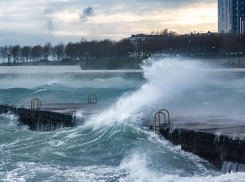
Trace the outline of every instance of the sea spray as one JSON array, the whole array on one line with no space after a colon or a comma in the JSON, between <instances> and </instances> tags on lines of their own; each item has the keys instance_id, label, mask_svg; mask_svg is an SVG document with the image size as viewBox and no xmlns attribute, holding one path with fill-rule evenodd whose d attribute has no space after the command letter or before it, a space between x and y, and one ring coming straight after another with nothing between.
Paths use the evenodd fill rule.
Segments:
<instances>
[{"instance_id":1,"label":"sea spray","mask_svg":"<svg viewBox=\"0 0 245 182\"><path fill-rule=\"evenodd\" d=\"M124 122L125 119L130 118L134 121L138 118L143 118L148 113L153 113L158 111L163 108L169 109L172 114L176 114L176 110L172 107L180 104L178 99L182 99L184 93L188 92L194 88L198 85L202 84L200 80L205 80L205 74L195 71L204 67L204 65L197 61L184 61L177 59L161 60L153 60L149 59L141 66L144 71L144 77L149 81L145 84L138 90L125 97L121 97L112 108L103 113L91 118L90 123L91 121L96 122L96 126L99 127L101 123L103 125L109 122Z\"/></svg>"}]
</instances>

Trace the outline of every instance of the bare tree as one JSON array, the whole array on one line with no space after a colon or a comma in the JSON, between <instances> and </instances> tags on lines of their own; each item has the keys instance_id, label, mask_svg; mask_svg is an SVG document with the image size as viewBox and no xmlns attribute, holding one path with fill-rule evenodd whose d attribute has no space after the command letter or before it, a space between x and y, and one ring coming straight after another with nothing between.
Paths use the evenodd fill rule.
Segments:
<instances>
[{"instance_id":1,"label":"bare tree","mask_svg":"<svg viewBox=\"0 0 245 182\"><path fill-rule=\"evenodd\" d=\"M42 48L42 52L44 59L48 60L48 58L51 54L52 50L52 44L49 42L47 42Z\"/></svg>"},{"instance_id":2,"label":"bare tree","mask_svg":"<svg viewBox=\"0 0 245 182\"><path fill-rule=\"evenodd\" d=\"M33 47L32 46L31 52L31 56L34 62L35 61L40 61L42 54L42 49L41 45L37 45Z\"/></svg>"},{"instance_id":3,"label":"bare tree","mask_svg":"<svg viewBox=\"0 0 245 182\"><path fill-rule=\"evenodd\" d=\"M59 45L54 46L54 51L57 56L57 60L59 61L63 58L65 51L65 46L62 42L58 44Z\"/></svg>"},{"instance_id":4,"label":"bare tree","mask_svg":"<svg viewBox=\"0 0 245 182\"><path fill-rule=\"evenodd\" d=\"M24 61L26 61L27 63L28 59L30 59L30 58L32 47L28 46L24 46L23 49L23 53Z\"/></svg>"},{"instance_id":5,"label":"bare tree","mask_svg":"<svg viewBox=\"0 0 245 182\"><path fill-rule=\"evenodd\" d=\"M78 59L80 50L79 47L80 49L79 43L74 43L70 42L66 45L65 50L65 54L71 59L79 60Z\"/></svg>"},{"instance_id":6,"label":"bare tree","mask_svg":"<svg viewBox=\"0 0 245 182\"><path fill-rule=\"evenodd\" d=\"M23 62L24 62L24 54L23 47L20 47L19 55L20 57L20 61Z\"/></svg>"},{"instance_id":7,"label":"bare tree","mask_svg":"<svg viewBox=\"0 0 245 182\"><path fill-rule=\"evenodd\" d=\"M130 40L126 39L122 39L121 41L117 42L115 46L116 46L117 55L121 56L122 57L127 57L129 52L133 52L135 49L134 45L132 44Z\"/></svg>"},{"instance_id":8,"label":"bare tree","mask_svg":"<svg viewBox=\"0 0 245 182\"><path fill-rule=\"evenodd\" d=\"M16 45L12 47L11 52L12 55L14 59L14 63L19 60L20 49L20 45Z\"/></svg>"},{"instance_id":9,"label":"bare tree","mask_svg":"<svg viewBox=\"0 0 245 182\"><path fill-rule=\"evenodd\" d=\"M0 48L1 54L2 59L3 57L3 64L5 60L6 57L7 59L8 53L8 46L6 45Z\"/></svg>"}]
</instances>

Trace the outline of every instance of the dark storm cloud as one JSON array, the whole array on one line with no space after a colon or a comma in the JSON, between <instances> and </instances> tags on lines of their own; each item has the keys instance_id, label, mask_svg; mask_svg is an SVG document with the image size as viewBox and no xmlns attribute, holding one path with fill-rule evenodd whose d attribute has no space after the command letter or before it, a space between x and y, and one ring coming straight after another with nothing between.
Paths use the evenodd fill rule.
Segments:
<instances>
[{"instance_id":1,"label":"dark storm cloud","mask_svg":"<svg viewBox=\"0 0 245 182\"><path fill-rule=\"evenodd\" d=\"M85 9L84 9L82 13L80 13L80 20L84 22L87 21L88 16L89 17L94 16L94 12L92 8L93 7L89 7Z\"/></svg>"},{"instance_id":2,"label":"dark storm cloud","mask_svg":"<svg viewBox=\"0 0 245 182\"><path fill-rule=\"evenodd\" d=\"M45 15L50 14L52 14L53 13L51 9L46 9L44 12Z\"/></svg>"},{"instance_id":3,"label":"dark storm cloud","mask_svg":"<svg viewBox=\"0 0 245 182\"><path fill-rule=\"evenodd\" d=\"M46 24L46 26L50 32L51 31L54 30L54 24L52 20L49 20Z\"/></svg>"}]
</instances>

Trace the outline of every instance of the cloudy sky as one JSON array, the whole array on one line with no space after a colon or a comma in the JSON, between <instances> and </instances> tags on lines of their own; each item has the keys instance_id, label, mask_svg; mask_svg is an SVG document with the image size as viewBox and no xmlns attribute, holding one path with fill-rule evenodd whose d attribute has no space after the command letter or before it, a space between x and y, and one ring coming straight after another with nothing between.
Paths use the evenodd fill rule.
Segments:
<instances>
[{"instance_id":1,"label":"cloudy sky","mask_svg":"<svg viewBox=\"0 0 245 182\"><path fill-rule=\"evenodd\" d=\"M148 34L154 30L159 30L168 29L176 32L180 34L188 33L196 31L197 32L217 31L217 0L0 0L0 46L5 45L19 44L24 45L30 45L43 44L48 41L54 44L61 42L66 43L70 41L77 42L83 37L88 40L109 38L115 40L131 36L131 34L144 33Z\"/></svg>"}]
</instances>

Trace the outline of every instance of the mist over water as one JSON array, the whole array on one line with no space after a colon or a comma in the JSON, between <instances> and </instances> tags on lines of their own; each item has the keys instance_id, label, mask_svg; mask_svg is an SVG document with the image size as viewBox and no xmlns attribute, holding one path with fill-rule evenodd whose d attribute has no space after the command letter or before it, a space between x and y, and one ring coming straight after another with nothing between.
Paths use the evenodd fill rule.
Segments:
<instances>
[{"instance_id":1,"label":"mist over water","mask_svg":"<svg viewBox=\"0 0 245 182\"><path fill-rule=\"evenodd\" d=\"M10 113L0 115L0 180L5 181L190 181L244 181L245 173L238 173L224 174L217 170L206 161L190 153L182 151L179 146L175 146L146 127L142 127L142 122L146 119L152 119L153 115L160 109L165 108L169 110L172 118L185 117L194 117L201 118L206 116L219 117L229 117L244 118L244 97L245 83L243 78L228 80L221 77L215 77L205 70L211 67L199 61L170 58L166 59L146 60L142 67L146 81L126 80L119 78L104 79L98 78L91 81L87 80L55 79L42 79L36 80L23 78L13 79L4 79L0 81L0 103L29 103L34 96L41 99L43 103L54 102L86 102L88 93L96 93L99 98L98 102L113 105L105 111L91 117L84 123L74 128L65 128L50 132L38 132L30 131L27 126L23 125L18 121L18 117ZM77 113L77 116L82 116L82 113Z\"/></svg>"}]
</instances>

